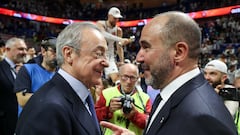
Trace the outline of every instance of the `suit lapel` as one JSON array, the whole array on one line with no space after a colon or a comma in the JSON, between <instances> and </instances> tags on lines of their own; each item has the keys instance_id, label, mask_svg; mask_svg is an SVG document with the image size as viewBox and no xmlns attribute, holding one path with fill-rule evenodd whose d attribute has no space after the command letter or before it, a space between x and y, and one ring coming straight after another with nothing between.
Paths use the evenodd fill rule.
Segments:
<instances>
[{"instance_id":1,"label":"suit lapel","mask_svg":"<svg viewBox=\"0 0 240 135\"><path fill-rule=\"evenodd\" d=\"M79 104L73 104L73 111L76 117L82 126L86 128L91 135L96 133L98 126L97 128L95 122L94 122L92 117L89 113L85 106L82 102L79 102Z\"/></svg>"},{"instance_id":2,"label":"suit lapel","mask_svg":"<svg viewBox=\"0 0 240 135\"><path fill-rule=\"evenodd\" d=\"M14 78L10 69L11 69L10 66L5 59L1 62L3 62L3 71L9 81L13 84L14 82Z\"/></svg>"},{"instance_id":3,"label":"suit lapel","mask_svg":"<svg viewBox=\"0 0 240 135\"><path fill-rule=\"evenodd\" d=\"M65 83L61 82L60 84L58 81L58 86L60 91L61 89L67 100L72 104L72 108L73 112L76 117L76 118L81 125L81 126L85 128L88 133L92 135L96 134L97 130L97 129L96 125L91 116L86 108L84 104L72 88L57 72L56 77L62 81L66 82Z\"/></svg>"},{"instance_id":4,"label":"suit lapel","mask_svg":"<svg viewBox=\"0 0 240 135\"><path fill-rule=\"evenodd\" d=\"M201 74L199 74L199 75L189 81L182 86L175 92L173 94L168 100L157 115L155 119L152 124L147 133L144 130L144 134L149 135L153 135L158 133L160 129L164 126L164 123L166 123L169 117L171 110L172 109L180 103L184 98L187 95L192 91L193 91L198 87L202 85L204 83L206 83L206 80L205 80L203 75Z\"/></svg>"}]
</instances>

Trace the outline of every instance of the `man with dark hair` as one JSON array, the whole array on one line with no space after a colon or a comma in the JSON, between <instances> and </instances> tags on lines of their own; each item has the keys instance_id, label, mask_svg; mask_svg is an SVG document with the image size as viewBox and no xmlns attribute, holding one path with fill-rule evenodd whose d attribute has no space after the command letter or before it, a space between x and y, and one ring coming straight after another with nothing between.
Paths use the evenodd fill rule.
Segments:
<instances>
[{"instance_id":1,"label":"man with dark hair","mask_svg":"<svg viewBox=\"0 0 240 135\"><path fill-rule=\"evenodd\" d=\"M41 44L42 47L41 52L43 59L41 63L38 63L24 64L20 70L17 76L15 81L14 92L16 92L17 97L19 105L19 111L18 109L19 114L21 113L22 109L25 105L31 96L45 83L52 78L52 77L55 73L57 67L56 54L56 38L54 39L43 40Z\"/></svg>"},{"instance_id":2,"label":"man with dark hair","mask_svg":"<svg viewBox=\"0 0 240 135\"><path fill-rule=\"evenodd\" d=\"M5 43L0 37L0 60L1 62L4 58L4 53L5 47Z\"/></svg>"},{"instance_id":3,"label":"man with dark hair","mask_svg":"<svg viewBox=\"0 0 240 135\"><path fill-rule=\"evenodd\" d=\"M143 64L146 83L156 89L160 89L160 93L156 98L153 105L147 125L143 134L146 135L237 135L237 129L229 112L225 106L222 100L216 93L206 80L198 67L198 58L200 54L201 38L201 31L197 23L188 15L184 13L175 11L168 12L162 13L152 19L142 30L140 41L141 48L137 56L136 60ZM101 126L108 127L114 131L115 135L125 134L134 134L125 129L116 126L106 122L101 122Z\"/></svg>"}]
</instances>

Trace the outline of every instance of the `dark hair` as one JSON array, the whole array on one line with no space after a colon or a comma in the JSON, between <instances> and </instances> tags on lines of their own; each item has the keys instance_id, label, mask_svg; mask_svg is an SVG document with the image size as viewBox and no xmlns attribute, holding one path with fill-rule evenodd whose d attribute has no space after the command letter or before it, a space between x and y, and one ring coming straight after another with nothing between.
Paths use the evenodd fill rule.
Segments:
<instances>
[{"instance_id":1,"label":"dark hair","mask_svg":"<svg viewBox=\"0 0 240 135\"><path fill-rule=\"evenodd\" d=\"M5 46L5 42L1 39L0 40L0 47L4 47Z\"/></svg>"}]
</instances>

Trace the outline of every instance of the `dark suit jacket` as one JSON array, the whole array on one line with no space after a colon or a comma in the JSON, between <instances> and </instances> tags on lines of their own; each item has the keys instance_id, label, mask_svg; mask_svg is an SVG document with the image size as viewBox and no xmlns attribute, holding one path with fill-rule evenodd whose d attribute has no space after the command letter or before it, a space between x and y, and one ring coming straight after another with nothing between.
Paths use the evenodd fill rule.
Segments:
<instances>
[{"instance_id":1,"label":"dark suit jacket","mask_svg":"<svg viewBox=\"0 0 240 135\"><path fill-rule=\"evenodd\" d=\"M205 77L201 74L186 83L175 92L169 99L163 107L156 117L147 133L144 132L145 135L237 135L237 129L236 129L232 118L230 114L226 108L222 100L204 78Z\"/></svg>"},{"instance_id":2,"label":"dark suit jacket","mask_svg":"<svg viewBox=\"0 0 240 135\"><path fill-rule=\"evenodd\" d=\"M60 74L56 73L51 80L44 85L36 92L34 94L27 103L23 109L17 124L16 133L18 135L97 135L102 134L98 132L97 127L81 100L72 88L64 78Z\"/></svg>"},{"instance_id":3,"label":"dark suit jacket","mask_svg":"<svg viewBox=\"0 0 240 135\"><path fill-rule=\"evenodd\" d=\"M13 135L14 133L17 121L18 106L17 99L17 98L14 92L13 91L14 83L14 79L13 75L11 71L10 65L5 61L7 60L4 60L0 62L0 135Z\"/></svg>"}]
</instances>

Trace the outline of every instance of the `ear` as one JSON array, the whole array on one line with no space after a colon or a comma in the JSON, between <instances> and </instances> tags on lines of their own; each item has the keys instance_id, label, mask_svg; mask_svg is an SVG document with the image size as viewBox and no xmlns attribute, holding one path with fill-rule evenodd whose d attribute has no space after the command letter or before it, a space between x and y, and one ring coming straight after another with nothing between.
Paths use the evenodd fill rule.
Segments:
<instances>
[{"instance_id":1,"label":"ear","mask_svg":"<svg viewBox=\"0 0 240 135\"><path fill-rule=\"evenodd\" d=\"M11 49L9 47L5 47L5 51L9 51Z\"/></svg>"},{"instance_id":2,"label":"ear","mask_svg":"<svg viewBox=\"0 0 240 135\"><path fill-rule=\"evenodd\" d=\"M187 44L188 43L182 42L178 42L175 44L175 48L176 54L175 52L174 60L176 63L180 62L186 58L188 54L189 48Z\"/></svg>"},{"instance_id":3,"label":"ear","mask_svg":"<svg viewBox=\"0 0 240 135\"><path fill-rule=\"evenodd\" d=\"M42 47L41 48L41 54L44 54L46 51L46 49Z\"/></svg>"},{"instance_id":4,"label":"ear","mask_svg":"<svg viewBox=\"0 0 240 135\"><path fill-rule=\"evenodd\" d=\"M223 74L221 78L221 82L224 86L226 79L227 81L228 77L225 73L224 76Z\"/></svg>"},{"instance_id":5,"label":"ear","mask_svg":"<svg viewBox=\"0 0 240 135\"><path fill-rule=\"evenodd\" d=\"M62 49L62 52L63 56L67 63L71 65L73 61L73 55L72 55L74 50L73 49L73 48L66 46L65 45Z\"/></svg>"},{"instance_id":6,"label":"ear","mask_svg":"<svg viewBox=\"0 0 240 135\"><path fill-rule=\"evenodd\" d=\"M42 50L41 48L41 52L42 56L46 56L45 55L47 51L43 48Z\"/></svg>"}]
</instances>

